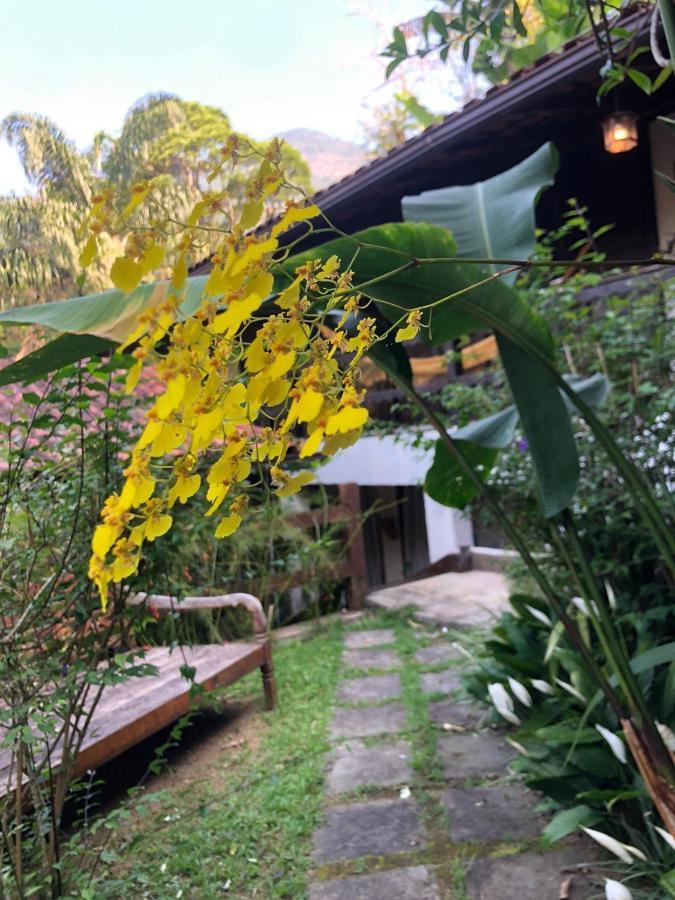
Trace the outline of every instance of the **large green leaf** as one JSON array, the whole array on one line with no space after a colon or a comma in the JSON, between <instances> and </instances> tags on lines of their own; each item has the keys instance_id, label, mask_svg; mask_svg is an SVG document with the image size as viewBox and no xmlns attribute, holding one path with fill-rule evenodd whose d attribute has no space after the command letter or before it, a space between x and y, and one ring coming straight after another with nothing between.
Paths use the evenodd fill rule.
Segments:
<instances>
[{"instance_id":1,"label":"large green leaf","mask_svg":"<svg viewBox=\"0 0 675 900\"><path fill-rule=\"evenodd\" d=\"M415 196L407 196L402 199L403 220L440 225L451 231L458 245L458 256L466 258L495 259L528 259L534 251L535 237L534 204L541 191L553 183L559 162L558 154L553 144L547 142L530 156L512 168L485 181L470 185L451 187L427 191ZM514 273L506 277L512 282L516 278ZM494 265L489 271L497 270Z\"/></svg>"},{"instance_id":2,"label":"large green leaf","mask_svg":"<svg viewBox=\"0 0 675 900\"><path fill-rule=\"evenodd\" d=\"M290 270L311 258L324 258L333 254L350 263L355 275L355 284L376 300L381 313L391 321L397 321L407 309L426 308L423 333L430 342L440 343L486 327L498 334L501 355L534 460L539 494L545 516L551 516L568 506L575 492L578 481L577 453L569 417L550 366L554 365L554 344L548 325L519 295L500 280L484 281L485 277L475 265L451 261L455 243L446 229L427 224L391 223L337 239L293 258L286 263ZM485 453L466 448L482 466L490 462ZM455 502L465 496L463 486L460 493L444 494Z\"/></svg>"},{"instance_id":3,"label":"large green leaf","mask_svg":"<svg viewBox=\"0 0 675 900\"><path fill-rule=\"evenodd\" d=\"M112 341L121 342L136 328L138 315L146 309L160 304L172 289L167 281L141 285L127 295L122 290L112 290L88 296L12 308L0 314L0 325L11 324L23 324L40 325L57 331L75 334L88 334ZM199 276L188 280L181 309L186 315L194 310L201 299L206 276Z\"/></svg>"},{"instance_id":4,"label":"large green leaf","mask_svg":"<svg viewBox=\"0 0 675 900\"><path fill-rule=\"evenodd\" d=\"M537 359L531 357L513 342L498 334L497 341L501 358L528 443L536 475L536 489L545 516L553 516L568 506L576 491L579 477L579 462L570 417L550 369Z\"/></svg>"},{"instance_id":5,"label":"large green leaf","mask_svg":"<svg viewBox=\"0 0 675 900\"><path fill-rule=\"evenodd\" d=\"M542 834L550 842L556 842L573 833L582 825L589 827L599 822L602 817L598 811L585 804L581 804L568 809L563 810L556 814L543 830Z\"/></svg>"},{"instance_id":6,"label":"large green leaf","mask_svg":"<svg viewBox=\"0 0 675 900\"><path fill-rule=\"evenodd\" d=\"M451 452L445 442L439 439L435 445L434 460L425 477L424 490L436 502L449 507L462 509L478 495L478 488L467 478L455 457ZM497 449L483 447L471 442L456 441L457 448L465 459L484 481L495 463L498 453Z\"/></svg>"},{"instance_id":7,"label":"large green leaf","mask_svg":"<svg viewBox=\"0 0 675 900\"><path fill-rule=\"evenodd\" d=\"M64 334L40 348L0 370L0 386L18 382L31 382L43 377L56 370L85 358L95 356L113 348L115 343L92 335Z\"/></svg>"},{"instance_id":8,"label":"large green leaf","mask_svg":"<svg viewBox=\"0 0 675 900\"><path fill-rule=\"evenodd\" d=\"M465 458L478 472L484 481L495 462L499 451L509 445L513 441L519 418L519 412L515 405L510 405L500 412L468 424L452 433L453 440ZM429 496L441 504L461 509L478 495L478 489L464 474L460 465L445 443L440 439L436 442L434 460L427 474L424 487ZM598 374L583 380L577 376L566 376L566 380L572 385L577 393L595 410L601 406L609 393L609 383L603 375ZM575 412L564 394L559 392L560 399L569 412Z\"/></svg>"},{"instance_id":9,"label":"large green leaf","mask_svg":"<svg viewBox=\"0 0 675 900\"><path fill-rule=\"evenodd\" d=\"M388 223L335 239L290 258L283 266L290 273L299 265L311 259L324 259L334 254L353 269L355 285L365 285L363 292L378 301L378 308L389 321L396 322L408 310L425 308L422 335L430 343L438 344L497 324L523 334L540 353L553 360L553 341L546 322L500 279L477 285L488 277L480 268L457 260L455 240L446 229L430 224ZM425 264L424 259L444 260Z\"/></svg>"}]
</instances>

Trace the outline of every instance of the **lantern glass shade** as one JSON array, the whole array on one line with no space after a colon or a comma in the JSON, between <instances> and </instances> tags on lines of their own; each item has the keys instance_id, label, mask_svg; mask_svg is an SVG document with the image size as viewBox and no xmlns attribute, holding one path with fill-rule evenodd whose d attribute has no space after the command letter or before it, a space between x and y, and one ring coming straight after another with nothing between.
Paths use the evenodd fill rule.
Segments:
<instances>
[{"instance_id":1,"label":"lantern glass shade","mask_svg":"<svg viewBox=\"0 0 675 900\"><path fill-rule=\"evenodd\" d=\"M606 151L613 154L623 153L634 149L638 143L637 117L631 112L617 112L608 116L603 123L604 146Z\"/></svg>"}]
</instances>

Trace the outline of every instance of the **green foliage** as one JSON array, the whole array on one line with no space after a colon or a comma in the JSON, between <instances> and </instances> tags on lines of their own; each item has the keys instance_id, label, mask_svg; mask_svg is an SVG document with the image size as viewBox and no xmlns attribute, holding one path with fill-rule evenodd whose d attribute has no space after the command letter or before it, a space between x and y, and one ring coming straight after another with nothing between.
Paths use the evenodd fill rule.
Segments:
<instances>
[{"instance_id":1,"label":"green foliage","mask_svg":"<svg viewBox=\"0 0 675 900\"><path fill-rule=\"evenodd\" d=\"M616 5L606 0L591 4L578 0L538 0L528 3L516 0L442 0L446 9L433 8L424 16L394 29L391 41L381 54L388 62L386 69L387 79L403 63L415 57L438 55L443 62L460 54L464 65L493 83L503 81L582 32L592 33L600 50L608 59L602 70L603 80L599 94L606 94L627 79L647 93L653 93L672 77L673 66L656 54L661 71L654 79L639 67L639 58L650 52L650 46L636 44L636 25L628 29L614 19ZM671 57L675 43L675 28L671 2L659 0L658 5Z\"/></svg>"},{"instance_id":2,"label":"green foliage","mask_svg":"<svg viewBox=\"0 0 675 900\"><path fill-rule=\"evenodd\" d=\"M526 783L549 798L548 809L559 810L544 831L544 837L555 842L576 831L580 825L595 827L641 848L649 856L665 864L670 854L664 843L654 839L645 829L643 819L651 806L643 782L629 756L627 765L619 762L594 726L598 725L620 734L620 724L605 701L589 703L596 690L584 671L577 653L563 633L559 634L553 654L549 652L551 628L535 617L530 610L551 611L536 596L514 595L511 599L512 612L503 614L478 656L479 668L465 679L469 693L481 700L486 699L488 683L505 683L510 676L527 687L533 702L531 708L516 700L516 713L522 722L511 736L520 751L513 768L524 776ZM641 682L650 711L659 721L673 721L675 703L668 692L669 664L673 648L646 661ZM559 688L556 678L575 687L586 699L585 704ZM551 684L551 696L540 693L531 681ZM630 598L621 598L620 612L630 608ZM593 653L602 661L602 650L594 640ZM575 617L583 624L583 615L574 610Z\"/></svg>"},{"instance_id":3,"label":"green foliage","mask_svg":"<svg viewBox=\"0 0 675 900\"><path fill-rule=\"evenodd\" d=\"M275 648L275 668L283 708L268 715L256 726L263 739L252 753L250 746L226 748L207 778L168 788L160 796L141 794L118 812L123 821L97 819L69 846L65 865L75 887L87 888L93 897L175 897L180 890L185 897L216 898L228 892L235 896L279 898L304 896L310 862L310 838L320 819L323 803L323 770L327 731L337 679L342 642L340 628L333 627L304 642L284 643ZM259 694L259 676L249 676L228 691L228 697L248 697ZM106 848L102 860L96 860L100 845Z\"/></svg>"},{"instance_id":4,"label":"green foliage","mask_svg":"<svg viewBox=\"0 0 675 900\"><path fill-rule=\"evenodd\" d=\"M449 0L443 0L445 9L433 8L423 17L394 30L392 40L381 55L389 60L386 71L387 78L404 62L413 56L424 57L437 54L444 63L451 53L461 53L462 61L493 83L501 81L520 68L533 62L540 56L561 45L587 26L586 6L579 0L568 4L565 0L539 0L532 4L524 4L518 0L463 0L459 3ZM403 27L409 36L404 35Z\"/></svg>"},{"instance_id":5,"label":"green foliage","mask_svg":"<svg viewBox=\"0 0 675 900\"><path fill-rule=\"evenodd\" d=\"M543 145L521 162L489 179L470 185L456 186L427 191L415 196L402 197L403 220L439 225L451 232L457 245L457 255L461 258L528 260L533 254L535 243L535 205L542 191L553 184L559 164L558 153L551 142ZM516 280L516 271L503 274L502 280L510 285ZM506 267L495 264L483 266L486 272L495 272Z\"/></svg>"}]
</instances>

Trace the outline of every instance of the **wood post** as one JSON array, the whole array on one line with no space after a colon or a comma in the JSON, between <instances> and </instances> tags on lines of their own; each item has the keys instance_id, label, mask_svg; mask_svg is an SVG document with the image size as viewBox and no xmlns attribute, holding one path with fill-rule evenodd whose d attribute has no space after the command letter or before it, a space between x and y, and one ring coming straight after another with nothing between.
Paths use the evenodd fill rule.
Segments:
<instances>
[{"instance_id":1,"label":"wood post","mask_svg":"<svg viewBox=\"0 0 675 900\"><path fill-rule=\"evenodd\" d=\"M360 610L368 590L367 566L366 561L365 546L362 530L360 495L358 483L345 483L339 485L340 504L345 507L348 512L348 517L346 521L347 563L349 576L348 605L349 610Z\"/></svg>"},{"instance_id":2,"label":"wood post","mask_svg":"<svg viewBox=\"0 0 675 900\"><path fill-rule=\"evenodd\" d=\"M271 649L271 645L268 638L265 649L266 659L261 668L263 686L265 701L265 708L270 711L275 709L277 705L277 691Z\"/></svg>"}]
</instances>

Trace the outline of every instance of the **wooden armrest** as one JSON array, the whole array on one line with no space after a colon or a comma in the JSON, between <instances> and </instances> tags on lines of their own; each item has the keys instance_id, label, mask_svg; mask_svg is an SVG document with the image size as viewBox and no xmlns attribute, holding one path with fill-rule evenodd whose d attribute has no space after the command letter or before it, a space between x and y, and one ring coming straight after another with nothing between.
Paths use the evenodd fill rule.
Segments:
<instances>
[{"instance_id":1,"label":"wooden armrest","mask_svg":"<svg viewBox=\"0 0 675 900\"><path fill-rule=\"evenodd\" d=\"M180 601L169 595L149 595L140 591L129 598L129 602L133 605L152 605L155 609L184 612L213 609L228 607L244 606L252 616L255 633L259 635L267 633L267 622L261 602L255 596L245 593L236 593L223 595L186 597Z\"/></svg>"}]
</instances>

